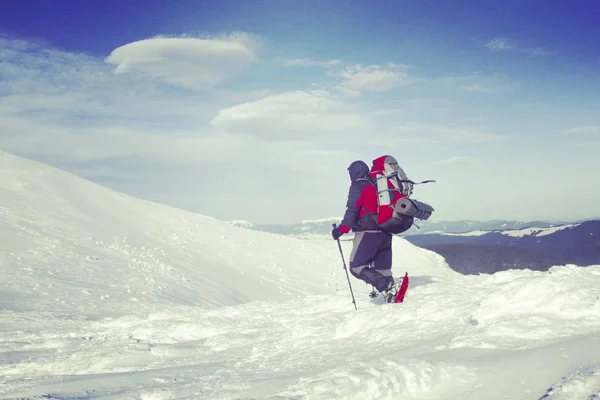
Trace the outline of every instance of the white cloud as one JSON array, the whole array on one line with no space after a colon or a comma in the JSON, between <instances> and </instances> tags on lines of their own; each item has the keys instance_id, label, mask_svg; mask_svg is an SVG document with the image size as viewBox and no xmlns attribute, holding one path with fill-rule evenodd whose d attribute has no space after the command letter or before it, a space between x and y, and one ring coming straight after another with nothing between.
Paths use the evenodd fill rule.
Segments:
<instances>
[{"instance_id":1,"label":"white cloud","mask_svg":"<svg viewBox=\"0 0 600 400\"><path fill-rule=\"evenodd\" d=\"M305 66L316 67L329 68L337 66L341 64L341 61L336 59L327 61L320 61L304 58L306 59L289 59L283 61L284 66Z\"/></svg>"},{"instance_id":2,"label":"white cloud","mask_svg":"<svg viewBox=\"0 0 600 400\"><path fill-rule=\"evenodd\" d=\"M393 64L343 68L340 64L323 65L328 71L329 85L319 82L324 90L307 91L298 81L286 81L283 89L266 73L267 81L253 82L247 92L231 91L230 85L210 89L193 77L189 81L202 90L173 90L170 62L173 54L188 53L187 44L170 54L171 44L159 50L148 49L148 55L167 55L163 67L169 70L160 80L139 53L126 51L123 63L132 60L129 73L114 74L112 66L93 56L66 52L27 42L4 42L0 40L0 149L45 161L128 193L216 216L227 216L231 209L246 204L262 204L259 208L244 209L244 218L257 221L311 218L316 208L320 215L334 213L340 207L329 200L337 197L342 207L347 186L347 164L356 159L403 151L406 147L393 147L397 143L435 144L402 155L427 176L438 177L437 171L447 170L458 175L460 168L442 168L438 162L447 158L447 165L467 160L449 158L455 154L471 154L470 144L499 144L511 137L469 126L461 106L429 92L424 100L407 97L391 99L375 95L358 99L344 98L337 90L355 94L382 91L416 81L403 66ZM444 84L470 90L499 91L498 86L506 85L501 79L478 74L472 76L448 78ZM244 43L217 60L220 67L225 60L238 60L241 67L250 65L257 57L252 43ZM476 152L479 158L498 154L497 146L479 146ZM215 167L227 178L244 175L232 185L215 178ZM541 143L535 149L511 147L511 151L539 152ZM294 77L298 70L281 68L278 72ZM232 70L225 65L220 79L228 79ZM200 40L229 42L236 40L226 37ZM489 117L484 110L477 110L477 116ZM513 154L507 151L507 163ZM179 40L187 38L154 38Z\"/></svg>"},{"instance_id":3,"label":"white cloud","mask_svg":"<svg viewBox=\"0 0 600 400\"><path fill-rule=\"evenodd\" d=\"M481 73L476 73L466 76L451 76L438 79L438 81L444 86L456 86L468 92L477 93L500 93L512 90L512 86L499 77L497 76L488 76Z\"/></svg>"},{"instance_id":4,"label":"white cloud","mask_svg":"<svg viewBox=\"0 0 600 400\"><path fill-rule=\"evenodd\" d=\"M354 96L358 96L362 92L382 92L387 91L399 85L408 85L414 82L411 77L406 71L408 66L395 64L388 64L384 65L371 65L367 66L359 65L351 66L345 68L339 73L343 80L337 88L344 93Z\"/></svg>"},{"instance_id":5,"label":"white cloud","mask_svg":"<svg viewBox=\"0 0 600 400\"><path fill-rule=\"evenodd\" d=\"M308 142L257 141L242 135L218 132L211 128L194 130L168 129L158 132L151 132L133 127L114 126L103 129L93 128L85 129L46 124L15 117L10 118L0 115L0 147L5 151L38 159L126 193L184 208L207 215L228 218L234 211L254 221L283 221L290 222L322 212L323 199L338 197L342 200L347 186L346 165L357 156L343 146L333 146L329 149L320 147ZM240 211L239 207L245 208L249 204L261 204ZM305 197L311 190L319 195ZM326 176L330 179L319 179Z\"/></svg>"},{"instance_id":6,"label":"white cloud","mask_svg":"<svg viewBox=\"0 0 600 400\"><path fill-rule=\"evenodd\" d=\"M238 34L219 38L159 37L133 42L117 48L107 57L106 62L115 65L115 73L119 74L132 73L138 73L161 78L173 85L185 88L200 88L217 84L225 80L231 75L238 72L247 67L257 59L251 36L242 34Z\"/></svg>"},{"instance_id":7,"label":"white cloud","mask_svg":"<svg viewBox=\"0 0 600 400\"><path fill-rule=\"evenodd\" d=\"M211 125L227 131L246 135L264 140L312 140L316 138L325 139L329 135L349 134L368 128L371 124L370 119L358 112L349 105L327 97L325 92L293 91L270 96L259 100L238 105L221 110L217 116L211 121Z\"/></svg>"},{"instance_id":8,"label":"white cloud","mask_svg":"<svg viewBox=\"0 0 600 400\"><path fill-rule=\"evenodd\" d=\"M208 123L218 110L240 99L247 101L268 95L268 91L228 93L223 91L207 90L203 92L175 91L163 82L142 76L116 75L110 72L110 67L100 59L83 54L76 54L21 41L13 41L0 38L0 55L4 61L0 65L0 112L0 148L24 155L42 154L45 158L73 162L83 162L121 157L142 158L171 162L196 159L206 149L214 149L215 133ZM223 136L220 141L232 146L233 138Z\"/></svg>"},{"instance_id":9,"label":"white cloud","mask_svg":"<svg viewBox=\"0 0 600 400\"><path fill-rule=\"evenodd\" d=\"M553 52L549 50L539 47L523 47L519 45L504 38L495 38L486 43L485 46L491 50L496 52L509 50L528 54L532 56L547 56L553 54Z\"/></svg>"}]
</instances>

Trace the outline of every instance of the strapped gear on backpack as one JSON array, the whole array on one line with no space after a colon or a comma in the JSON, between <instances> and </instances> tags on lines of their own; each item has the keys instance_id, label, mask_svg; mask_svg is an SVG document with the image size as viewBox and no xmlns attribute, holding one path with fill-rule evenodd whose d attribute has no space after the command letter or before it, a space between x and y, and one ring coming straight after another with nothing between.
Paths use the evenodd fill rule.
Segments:
<instances>
[{"instance_id":1,"label":"strapped gear on backpack","mask_svg":"<svg viewBox=\"0 0 600 400\"><path fill-rule=\"evenodd\" d=\"M377 190L378 200L378 210L377 215L372 216L379 227L386 231L394 234L403 232L409 229L413 223L413 217L426 220L434 210L432 207L424 203L409 199L415 184L420 184L436 181L430 180L417 183L408 179L405 173L398 163L395 158L389 155L385 155L374 160L370 175Z\"/></svg>"},{"instance_id":2,"label":"strapped gear on backpack","mask_svg":"<svg viewBox=\"0 0 600 400\"><path fill-rule=\"evenodd\" d=\"M387 178L393 186L393 190L397 190L406 197L410 197L415 183L407 178L407 176L394 157L388 155L377 158L373 162L373 166L371 170L371 176L376 178L381 177ZM378 191L379 193L379 186Z\"/></svg>"},{"instance_id":3,"label":"strapped gear on backpack","mask_svg":"<svg viewBox=\"0 0 600 400\"><path fill-rule=\"evenodd\" d=\"M434 210L431 206L422 202L406 197L399 199L395 206L396 212L423 220L427 220L431 215Z\"/></svg>"}]
</instances>

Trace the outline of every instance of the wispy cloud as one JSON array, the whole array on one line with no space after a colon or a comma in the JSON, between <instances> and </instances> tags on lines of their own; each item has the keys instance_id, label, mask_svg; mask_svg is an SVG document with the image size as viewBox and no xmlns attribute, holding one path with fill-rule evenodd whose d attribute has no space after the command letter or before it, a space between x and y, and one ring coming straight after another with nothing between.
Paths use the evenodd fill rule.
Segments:
<instances>
[{"instance_id":1,"label":"wispy cloud","mask_svg":"<svg viewBox=\"0 0 600 400\"><path fill-rule=\"evenodd\" d=\"M335 60L322 61L314 60L305 58L303 59L291 59L283 60L283 65L288 67L295 66L306 66L313 67L330 68L335 67L341 65L341 60L333 59Z\"/></svg>"},{"instance_id":2,"label":"wispy cloud","mask_svg":"<svg viewBox=\"0 0 600 400\"><path fill-rule=\"evenodd\" d=\"M481 93L500 93L512 90L512 85L506 82L501 78L497 76L489 76L479 73L475 73L467 76L456 76L444 77L436 80L444 86L453 86L458 87L468 92Z\"/></svg>"},{"instance_id":3,"label":"wispy cloud","mask_svg":"<svg viewBox=\"0 0 600 400\"><path fill-rule=\"evenodd\" d=\"M413 84L413 79L407 72L408 67L404 65L390 63L383 65L355 65L344 68L339 74L343 81L336 88L349 96L358 96L363 92L382 92L387 91L397 86Z\"/></svg>"},{"instance_id":4,"label":"wispy cloud","mask_svg":"<svg viewBox=\"0 0 600 400\"><path fill-rule=\"evenodd\" d=\"M84 54L76 54L62 51L49 47L43 46L37 43L20 40L12 40L0 37L0 79L0 84L6 93L59 93L65 91L60 88L69 88L76 85L83 89L100 88L110 77L109 68L101 64L94 57Z\"/></svg>"},{"instance_id":5,"label":"wispy cloud","mask_svg":"<svg viewBox=\"0 0 600 400\"><path fill-rule=\"evenodd\" d=\"M509 41L509 40L505 38L499 37L500 38L495 38L485 43L485 47L495 52L508 51L513 51L527 54L531 56L547 56L553 54L553 52L547 49L540 47L532 47L522 46L513 41Z\"/></svg>"},{"instance_id":6,"label":"wispy cloud","mask_svg":"<svg viewBox=\"0 0 600 400\"><path fill-rule=\"evenodd\" d=\"M106 58L106 62L116 66L114 73L119 74L127 74L136 73L160 78L173 85L184 88L195 89L217 84L225 80L231 75L244 69L257 59L252 35L238 33L227 36L221 36L213 38L177 37L157 37L129 43L116 49Z\"/></svg>"}]
</instances>

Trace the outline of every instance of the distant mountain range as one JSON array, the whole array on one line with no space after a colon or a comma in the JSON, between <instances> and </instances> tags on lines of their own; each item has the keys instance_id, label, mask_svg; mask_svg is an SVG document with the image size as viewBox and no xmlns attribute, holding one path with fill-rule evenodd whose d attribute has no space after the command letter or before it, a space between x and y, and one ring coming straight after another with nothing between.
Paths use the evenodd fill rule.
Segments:
<instances>
[{"instance_id":1,"label":"distant mountain range","mask_svg":"<svg viewBox=\"0 0 600 400\"><path fill-rule=\"evenodd\" d=\"M445 221L439 222L421 221L417 222L418 227L414 226L404 235L419 235L435 233L464 233L476 231L515 230L528 227L543 228L564 224L564 222L551 222L535 221L529 222L502 220L479 221L466 220L462 221ZM245 221L230 221L233 225L251 229L273 233L288 235L322 235L331 233L333 223L339 224L342 218L340 217L332 217L328 218L315 220L307 220L294 224L285 225L271 224L255 224Z\"/></svg>"},{"instance_id":2,"label":"distant mountain range","mask_svg":"<svg viewBox=\"0 0 600 400\"><path fill-rule=\"evenodd\" d=\"M402 236L411 243L442 255L455 271L465 274L492 273L502 270L517 269L546 270L555 265L573 264L583 266L600 264L600 220L594 220L569 223L536 221L528 222L501 220L489 221L419 222L419 228L414 227ZM330 234L333 223L339 223L341 219L336 217L318 220L309 220L289 225L255 225L242 221L233 221L234 225L267 232L311 238Z\"/></svg>"}]
</instances>

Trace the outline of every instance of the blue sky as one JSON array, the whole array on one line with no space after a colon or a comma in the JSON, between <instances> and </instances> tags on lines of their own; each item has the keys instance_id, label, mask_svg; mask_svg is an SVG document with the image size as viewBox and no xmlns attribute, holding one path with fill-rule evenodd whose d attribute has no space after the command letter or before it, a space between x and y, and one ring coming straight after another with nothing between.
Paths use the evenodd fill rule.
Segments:
<instances>
[{"instance_id":1,"label":"blue sky","mask_svg":"<svg viewBox=\"0 0 600 400\"><path fill-rule=\"evenodd\" d=\"M413 196L436 207L436 220L477 219L569 219L597 217L600 191L596 174L600 169L600 28L596 22L600 7L589 1L507 1L491 5L476 1L376 1L372 2L274 1L121 1L83 2L66 0L59 2L31 1L8 2L0 16L0 149L49 163L124 192L224 219L244 219L259 223L290 222L342 214L347 190L346 166L355 159L371 160L383 154L394 154L412 179L436 178L439 183L418 188Z\"/></svg>"}]
</instances>

